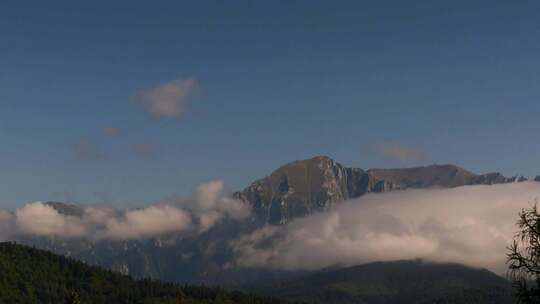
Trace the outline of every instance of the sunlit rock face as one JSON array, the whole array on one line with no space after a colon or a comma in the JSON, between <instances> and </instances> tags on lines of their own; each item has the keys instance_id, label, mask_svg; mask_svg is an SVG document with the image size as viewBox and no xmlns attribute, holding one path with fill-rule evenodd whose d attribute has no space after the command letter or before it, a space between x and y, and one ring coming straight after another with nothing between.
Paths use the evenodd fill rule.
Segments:
<instances>
[{"instance_id":1,"label":"sunlit rock face","mask_svg":"<svg viewBox=\"0 0 540 304\"><path fill-rule=\"evenodd\" d=\"M373 169L367 170L345 167L327 156L318 156L310 159L296 161L283 165L268 176L256 181L242 191L235 193L235 197L240 199L251 205L258 219L264 223L271 224L284 224L295 218L305 216L315 212L327 210L341 201L351 198L356 198L370 192L384 192L414 188L428 188L437 187L446 188L478 184L496 184L527 180L519 177L508 178L498 173L493 173L478 175L453 165L434 165L421 167L397 169Z\"/></svg>"},{"instance_id":2,"label":"sunlit rock face","mask_svg":"<svg viewBox=\"0 0 540 304\"><path fill-rule=\"evenodd\" d=\"M304 216L313 212L326 210L336 203L353 197L357 197L367 192L369 180L368 174L363 170L359 169L347 168L327 157L320 156L305 160L291 162L277 169L269 176L255 182L241 192L236 193L235 196L251 204L258 218L266 223L275 224L283 224L296 217Z\"/></svg>"}]
</instances>

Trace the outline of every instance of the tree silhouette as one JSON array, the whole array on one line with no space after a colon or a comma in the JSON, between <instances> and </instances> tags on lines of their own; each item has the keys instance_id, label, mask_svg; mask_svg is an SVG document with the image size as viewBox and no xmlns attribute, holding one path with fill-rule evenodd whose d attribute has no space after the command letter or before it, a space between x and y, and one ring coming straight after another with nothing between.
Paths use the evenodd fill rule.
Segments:
<instances>
[{"instance_id":1,"label":"tree silhouette","mask_svg":"<svg viewBox=\"0 0 540 304\"><path fill-rule=\"evenodd\" d=\"M179 304L184 304L188 301L186 301L186 297L184 293L180 290L176 293L176 302L174 303Z\"/></svg>"},{"instance_id":2,"label":"tree silhouette","mask_svg":"<svg viewBox=\"0 0 540 304\"><path fill-rule=\"evenodd\" d=\"M512 244L508 247L508 251L507 255L509 268L509 277L513 280L516 290L516 299L518 303L540 303L540 216L537 206L537 201L533 206L527 209L522 209L519 215L519 219L517 223L519 230L515 235Z\"/></svg>"},{"instance_id":3,"label":"tree silhouette","mask_svg":"<svg viewBox=\"0 0 540 304\"><path fill-rule=\"evenodd\" d=\"M69 290L66 295L65 299L65 303L68 304L81 304L80 297L79 299L79 295L76 291L72 290Z\"/></svg>"}]
</instances>

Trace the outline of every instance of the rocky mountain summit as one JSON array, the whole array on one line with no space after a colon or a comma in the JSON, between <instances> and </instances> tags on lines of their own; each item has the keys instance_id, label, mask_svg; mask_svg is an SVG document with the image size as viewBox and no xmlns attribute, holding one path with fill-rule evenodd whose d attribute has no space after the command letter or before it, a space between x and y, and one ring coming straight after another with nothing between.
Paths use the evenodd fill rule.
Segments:
<instances>
[{"instance_id":1,"label":"rocky mountain summit","mask_svg":"<svg viewBox=\"0 0 540 304\"><path fill-rule=\"evenodd\" d=\"M297 217L302 217L317 211L324 211L343 200L359 197L367 193L376 193L415 188L429 188L438 187L447 188L468 185L487 185L528 180L523 177L506 177L499 173L475 174L464 169L453 165L433 165L421 167L397 169L373 169L365 170L358 168L348 168L326 156L318 156L313 158L291 162L280 167L268 176L256 181L243 190L234 194L235 198L243 200L252 206L257 218L265 223L274 224L284 224Z\"/></svg>"},{"instance_id":2,"label":"rocky mountain summit","mask_svg":"<svg viewBox=\"0 0 540 304\"><path fill-rule=\"evenodd\" d=\"M243 190L233 193L234 198L242 200L251 206L256 218L265 224L284 224L297 217L302 217L315 212L324 211L344 200L356 198L368 193L381 193L397 190L431 188L449 188L467 185L490 185L531 180L540 181L540 176L529 179L521 176L507 177L498 172L483 174L476 174L454 165L448 164L408 168L388 169L364 169L347 167L326 156L317 156L309 159L293 161L278 168L268 176L257 180ZM81 216L83 212L81 206L57 202L47 202L46 204L54 208L63 215Z\"/></svg>"},{"instance_id":3,"label":"rocky mountain summit","mask_svg":"<svg viewBox=\"0 0 540 304\"><path fill-rule=\"evenodd\" d=\"M235 257L229 245L230 241L243 234L248 233L266 224L285 224L295 218L326 210L345 200L359 197L368 193L379 193L403 189L440 187L445 188L481 184L485 185L525 181L524 177L506 177L499 173L491 173L478 175L453 165L435 165L415 168L393 169L371 169L367 170L346 167L328 157L320 156L309 159L296 161L283 165L268 176L254 182L243 190L233 195L253 207L254 220L240 223L226 222L198 236L186 236L174 233L133 240L92 240L81 238L44 237L36 236L21 236L17 238L18 242L82 260L91 265L97 265L137 277L147 277L169 281L214 284L240 285L255 279L287 276L291 274L264 270L230 269L225 266ZM84 206L58 202L45 202L61 214L71 216L83 216ZM540 177L533 179L540 182Z\"/></svg>"}]
</instances>

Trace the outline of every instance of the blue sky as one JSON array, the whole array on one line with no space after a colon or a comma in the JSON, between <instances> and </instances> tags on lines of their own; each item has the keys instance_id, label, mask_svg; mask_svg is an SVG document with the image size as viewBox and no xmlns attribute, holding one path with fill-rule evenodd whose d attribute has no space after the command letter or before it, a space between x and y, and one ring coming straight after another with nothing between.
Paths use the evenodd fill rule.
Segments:
<instances>
[{"instance_id":1,"label":"blue sky","mask_svg":"<svg viewBox=\"0 0 540 304\"><path fill-rule=\"evenodd\" d=\"M198 183L221 178L230 190L239 189L285 162L325 154L347 165L365 168L421 165L433 163L453 163L477 172L500 171L506 174L540 175L539 131L540 105L540 26L538 1L491 1L176 1L54 1L3 1L0 5L0 206L14 207L32 200L66 200L86 203L109 202L118 205L135 206L176 195L188 195ZM155 102L164 86L180 85L179 108L168 115L153 115L147 103ZM195 84L186 90L185 83Z\"/></svg>"}]
</instances>

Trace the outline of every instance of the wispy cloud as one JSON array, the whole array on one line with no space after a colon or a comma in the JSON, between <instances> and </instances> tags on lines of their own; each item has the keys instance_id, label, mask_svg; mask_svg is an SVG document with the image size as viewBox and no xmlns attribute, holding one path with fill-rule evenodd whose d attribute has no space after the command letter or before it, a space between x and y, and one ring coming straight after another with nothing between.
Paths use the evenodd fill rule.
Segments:
<instances>
[{"instance_id":1,"label":"wispy cloud","mask_svg":"<svg viewBox=\"0 0 540 304\"><path fill-rule=\"evenodd\" d=\"M199 220L199 231L205 231L215 225L215 223L226 217L241 221L249 216L250 210L245 203L223 196L224 186L223 181L212 181L198 186L195 193L196 200L196 204L193 209L198 216Z\"/></svg>"},{"instance_id":2,"label":"wispy cloud","mask_svg":"<svg viewBox=\"0 0 540 304\"><path fill-rule=\"evenodd\" d=\"M103 158L103 154L99 150L97 144L88 138L87 137L83 137L73 146L73 150L76 158L80 160L97 160Z\"/></svg>"},{"instance_id":3,"label":"wispy cloud","mask_svg":"<svg viewBox=\"0 0 540 304\"><path fill-rule=\"evenodd\" d=\"M180 116L184 111L186 103L189 97L192 96L199 86L198 80L193 79L176 79L143 91L136 95L135 99L148 113L157 118L175 118Z\"/></svg>"}]
</instances>

